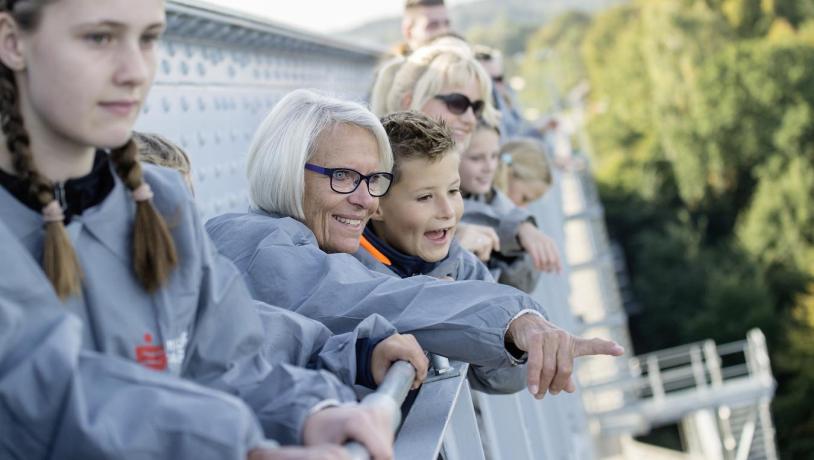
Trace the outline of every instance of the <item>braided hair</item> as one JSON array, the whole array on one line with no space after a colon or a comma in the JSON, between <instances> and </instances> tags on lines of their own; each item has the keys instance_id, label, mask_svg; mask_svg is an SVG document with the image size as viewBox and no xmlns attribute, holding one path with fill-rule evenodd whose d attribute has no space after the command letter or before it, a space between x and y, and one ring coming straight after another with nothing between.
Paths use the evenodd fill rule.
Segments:
<instances>
[{"instance_id":1,"label":"braided hair","mask_svg":"<svg viewBox=\"0 0 814 460\"><path fill-rule=\"evenodd\" d=\"M0 124L15 173L27 186L27 193L42 206L45 233L43 243L42 267L59 297L64 300L73 295L80 294L82 274L78 259L64 226L64 217L54 194L54 184L36 170L30 144L30 138L24 126L15 72L0 62ZM148 292L154 292L167 280L172 270L178 264L174 242L164 220L150 201L152 194L143 178L136 145L131 138L124 146L112 150L111 157L116 173L132 193L137 203L132 245L133 266L136 277ZM0 0L0 13L9 13L22 30L33 30L37 27L43 7L55 0Z\"/></svg>"}]
</instances>

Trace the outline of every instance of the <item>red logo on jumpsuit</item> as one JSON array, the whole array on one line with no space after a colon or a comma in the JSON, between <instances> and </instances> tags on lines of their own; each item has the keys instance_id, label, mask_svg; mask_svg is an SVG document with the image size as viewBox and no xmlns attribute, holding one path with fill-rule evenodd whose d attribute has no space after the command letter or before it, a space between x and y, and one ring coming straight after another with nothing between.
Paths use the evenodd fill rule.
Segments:
<instances>
[{"instance_id":1,"label":"red logo on jumpsuit","mask_svg":"<svg viewBox=\"0 0 814 460\"><path fill-rule=\"evenodd\" d=\"M145 366L146 367L157 370L165 370L167 367L167 358L165 350L162 346L152 344L153 338L151 334L147 333L144 337L145 344L136 347L136 361Z\"/></svg>"}]
</instances>

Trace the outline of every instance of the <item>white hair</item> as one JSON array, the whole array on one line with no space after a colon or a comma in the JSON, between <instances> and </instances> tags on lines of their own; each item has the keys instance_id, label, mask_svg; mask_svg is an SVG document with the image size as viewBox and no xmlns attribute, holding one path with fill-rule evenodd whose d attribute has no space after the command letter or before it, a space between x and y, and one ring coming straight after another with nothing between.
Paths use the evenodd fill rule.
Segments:
<instances>
[{"instance_id":1,"label":"white hair","mask_svg":"<svg viewBox=\"0 0 814 460\"><path fill-rule=\"evenodd\" d=\"M393 156L387 135L380 121L374 114L358 103L338 99L308 90L298 89L288 94L279 101L256 131L250 148L247 169L252 205L267 212L277 213L303 221L304 167L316 151L319 134L339 124L347 124L365 129L372 134L378 143L379 159L385 171L390 171L393 166Z\"/></svg>"}]
</instances>

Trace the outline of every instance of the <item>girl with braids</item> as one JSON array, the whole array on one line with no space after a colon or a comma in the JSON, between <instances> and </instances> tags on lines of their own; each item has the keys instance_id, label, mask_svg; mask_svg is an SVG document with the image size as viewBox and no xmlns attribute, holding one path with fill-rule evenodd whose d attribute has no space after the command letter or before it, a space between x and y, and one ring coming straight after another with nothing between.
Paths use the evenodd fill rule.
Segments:
<instances>
[{"instance_id":1,"label":"girl with braids","mask_svg":"<svg viewBox=\"0 0 814 460\"><path fill-rule=\"evenodd\" d=\"M356 400L348 385L358 382L374 387L394 360L405 359L417 366L417 384L426 372L426 359L412 337L399 335L382 317L371 316L350 333L332 337L320 324L252 300L236 269L211 247L181 178L175 171L139 163L131 131L155 72L155 43L166 24L162 0L0 0L0 256L17 264L0 280L0 458L190 458L342 458L336 448L268 450L267 437L286 444L337 445L352 437L365 445L375 459L392 457L392 436L373 410L338 403Z\"/></svg>"}]
</instances>

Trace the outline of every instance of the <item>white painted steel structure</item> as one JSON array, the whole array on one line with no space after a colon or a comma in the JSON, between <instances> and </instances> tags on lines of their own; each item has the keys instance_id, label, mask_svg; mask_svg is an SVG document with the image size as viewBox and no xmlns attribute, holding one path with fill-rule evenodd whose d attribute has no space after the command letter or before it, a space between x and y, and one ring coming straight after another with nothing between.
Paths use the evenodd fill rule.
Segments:
<instances>
[{"instance_id":1,"label":"white painted steel structure","mask_svg":"<svg viewBox=\"0 0 814 460\"><path fill-rule=\"evenodd\" d=\"M348 99L364 101L381 51L300 31L228 10L204 6L192 0L168 1L168 31L160 48L158 76L136 129L162 134L179 143L190 155L198 208L204 219L226 212L245 210L248 204L245 159L252 134L270 108L286 93L296 88L313 88ZM582 388L577 395L561 395L538 402L525 392L508 396L490 396L471 391L466 380L467 365L453 361L447 371L426 382L400 429L395 446L397 459L480 459L591 459L608 456L616 436L628 436L664 421L647 415L646 404L657 400L664 404L674 398L670 385L685 378L695 381L696 397L729 384L728 367L715 369L716 356L708 342L681 349L689 361L681 371L664 370L665 354L632 359L597 358L585 361L576 370ZM609 337L630 349L625 313L622 309L601 208L588 167L567 169L558 174L554 188L531 208L543 230L558 243L569 266L562 275L544 275L533 294L546 307L555 323L576 334ZM684 417L685 433L703 431L710 409L721 436L715 437L722 459L774 458L768 403L773 385L767 359L755 332L746 347L749 376L755 376L760 390L749 393L747 404L724 406L712 396L706 405L692 405L693 412L675 408L675 422ZM689 450L708 452L703 436L690 437ZM746 443L765 445L766 457L753 456ZM718 354L736 349L718 346Z\"/></svg>"}]
</instances>

